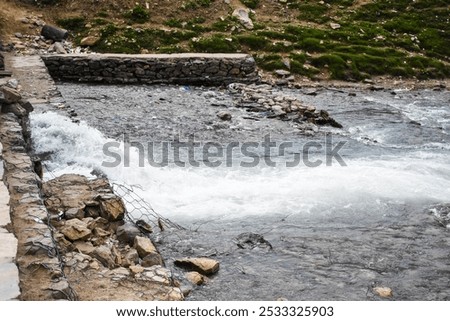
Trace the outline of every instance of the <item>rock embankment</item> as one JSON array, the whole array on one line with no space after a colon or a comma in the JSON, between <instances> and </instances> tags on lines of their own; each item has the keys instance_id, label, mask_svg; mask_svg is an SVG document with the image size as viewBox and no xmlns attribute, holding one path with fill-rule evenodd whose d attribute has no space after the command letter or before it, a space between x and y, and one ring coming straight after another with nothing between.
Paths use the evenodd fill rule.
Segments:
<instances>
[{"instance_id":1,"label":"rock embankment","mask_svg":"<svg viewBox=\"0 0 450 321\"><path fill-rule=\"evenodd\" d=\"M5 86L0 88L0 103L1 107L0 122L0 140L3 146L2 154L4 169L3 179L10 195L10 212L13 230L18 240L16 263L19 267L20 285L21 292L20 299L29 300L77 299L75 294L65 278L58 255L58 251L53 243L51 231L46 223L48 218L48 213L40 197L41 178L35 173L35 165L28 153L30 146L30 134L28 124L28 115L33 107L27 102L22 100L21 95L14 89Z\"/></svg>"},{"instance_id":2,"label":"rock embankment","mask_svg":"<svg viewBox=\"0 0 450 321\"><path fill-rule=\"evenodd\" d=\"M115 195L107 179L101 178L90 180L83 176L74 174L67 174L44 183L42 188L44 201L50 215L50 222L54 230L54 236L63 262L64 272L81 300L113 300L126 298L132 300L183 300L183 295L169 269L165 268L164 261L150 238L151 229L143 228L127 219L125 206L121 198Z\"/></svg>"},{"instance_id":3,"label":"rock embankment","mask_svg":"<svg viewBox=\"0 0 450 321\"><path fill-rule=\"evenodd\" d=\"M49 71L53 78L65 81L87 82L96 83L142 83L146 84L161 83L196 84L209 86L227 84L234 82L255 82L258 78L255 61L251 56L244 54L177 54L143 55L99 54L91 54L89 55L44 55L43 59Z\"/></svg>"}]
</instances>

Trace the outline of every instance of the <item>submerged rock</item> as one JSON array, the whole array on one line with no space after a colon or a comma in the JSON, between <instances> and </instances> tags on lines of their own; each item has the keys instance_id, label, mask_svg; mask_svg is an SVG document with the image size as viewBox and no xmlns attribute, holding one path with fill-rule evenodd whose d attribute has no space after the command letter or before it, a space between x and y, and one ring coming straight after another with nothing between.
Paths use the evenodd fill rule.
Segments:
<instances>
[{"instance_id":1,"label":"submerged rock","mask_svg":"<svg viewBox=\"0 0 450 321\"><path fill-rule=\"evenodd\" d=\"M232 115L228 112L222 111L218 113L217 112L217 117L224 121L230 121L232 119Z\"/></svg>"},{"instance_id":2,"label":"submerged rock","mask_svg":"<svg viewBox=\"0 0 450 321\"><path fill-rule=\"evenodd\" d=\"M246 249L252 249L257 247L262 248L271 249L273 248L271 244L266 240L265 240L263 236L255 233L247 232L248 233L243 233L237 236L235 240L236 244L239 248Z\"/></svg>"}]
</instances>

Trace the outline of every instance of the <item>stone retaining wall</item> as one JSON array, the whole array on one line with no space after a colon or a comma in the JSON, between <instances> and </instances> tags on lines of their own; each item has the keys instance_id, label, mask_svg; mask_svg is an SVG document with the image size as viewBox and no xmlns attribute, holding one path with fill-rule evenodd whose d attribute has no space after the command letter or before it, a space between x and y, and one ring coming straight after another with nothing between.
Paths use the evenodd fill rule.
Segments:
<instances>
[{"instance_id":1,"label":"stone retaining wall","mask_svg":"<svg viewBox=\"0 0 450 321\"><path fill-rule=\"evenodd\" d=\"M244 54L182 54L148 55L97 54L89 55L48 55L42 57L52 77L59 80L69 81L113 83L142 83L146 84L161 83L167 83L209 85L220 85L235 82L254 82L258 80L255 61L251 56Z\"/></svg>"},{"instance_id":2,"label":"stone retaining wall","mask_svg":"<svg viewBox=\"0 0 450 321\"><path fill-rule=\"evenodd\" d=\"M8 189L10 196L10 211L14 233L18 239L16 262L19 268L21 293L20 300L29 300L75 299L74 294L65 277L61 268L62 264L56 247L53 241L52 232L46 223L49 217L47 210L40 196L41 192L40 187L42 183L40 177L36 174L34 163L28 154L29 141L28 113L30 105L24 101L19 103L3 104L0 116L0 140L3 146L2 154L4 166L3 180ZM30 286L30 284L40 284L39 288Z\"/></svg>"}]
</instances>

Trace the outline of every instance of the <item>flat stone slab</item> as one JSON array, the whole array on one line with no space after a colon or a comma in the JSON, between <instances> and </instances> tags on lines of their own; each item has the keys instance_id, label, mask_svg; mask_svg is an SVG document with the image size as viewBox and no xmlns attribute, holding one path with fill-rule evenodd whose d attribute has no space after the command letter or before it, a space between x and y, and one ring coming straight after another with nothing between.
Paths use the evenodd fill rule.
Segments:
<instances>
[{"instance_id":1,"label":"flat stone slab","mask_svg":"<svg viewBox=\"0 0 450 321\"><path fill-rule=\"evenodd\" d=\"M19 279L18 271L17 266L13 263L7 263L3 264L0 264L0 301L12 300L16 300L20 296Z\"/></svg>"},{"instance_id":2,"label":"flat stone slab","mask_svg":"<svg viewBox=\"0 0 450 321\"><path fill-rule=\"evenodd\" d=\"M17 240L13 234L8 232L5 228L0 228L0 264L6 263L10 263L14 262L16 256L17 250Z\"/></svg>"},{"instance_id":3,"label":"flat stone slab","mask_svg":"<svg viewBox=\"0 0 450 321\"><path fill-rule=\"evenodd\" d=\"M9 193L6 187L3 182L3 181L0 180L0 227L5 226L10 223L11 223L10 213L8 204L9 202ZM2 175L3 173L3 162L0 161L0 165L1 169L0 171Z\"/></svg>"},{"instance_id":4,"label":"flat stone slab","mask_svg":"<svg viewBox=\"0 0 450 321\"><path fill-rule=\"evenodd\" d=\"M5 226L11 222L9 204L8 206L9 198L9 193L2 180L0 182L0 301L9 300L14 300L18 298L20 294L18 269L15 263L15 259L17 251L18 242L14 235L6 230ZM3 169L3 162L0 162L0 165Z\"/></svg>"}]
</instances>

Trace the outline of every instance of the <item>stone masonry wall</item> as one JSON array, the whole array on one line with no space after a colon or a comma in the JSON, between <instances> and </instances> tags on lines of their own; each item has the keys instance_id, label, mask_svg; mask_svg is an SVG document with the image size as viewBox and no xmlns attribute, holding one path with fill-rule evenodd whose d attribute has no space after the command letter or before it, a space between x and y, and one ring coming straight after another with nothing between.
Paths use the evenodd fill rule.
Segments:
<instances>
[{"instance_id":1,"label":"stone masonry wall","mask_svg":"<svg viewBox=\"0 0 450 321\"><path fill-rule=\"evenodd\" d=\"M19 268L21 294L19 299L27 300L75 299L75 295L69 285L61 268L62 264L59 258L57 249L53 241L52 232L46 223L49 216L46 208L41 198L41 178L35 173L35 164L28 153L30 147L29 143L30 135L28 121L28 114L33 108L28 102L21 100L20 96L16 91L0 86L1 93L0 100L1 111L0 116L0 141L3 146L2 154L4 167L3 180L10 194L10 212L14 233L18 240L16 263ZM40 284L40 287L33 287L29 284Z\"/></svg>"},{"instance_id":2,"label":"stone masonry wall","mask_svg":"<svg viewBox=\"0 0 450 321\"><path fill-rule=\"evenodd\" d=\"M42 57L52 77L59 80L69 81L113 83L142 83L146 84L163 83L210 85L220 85L235 82L253 82L258 80L255 61L251 56L244 54L177 54L155 55L90 54L92 55L48 55Z\"/></svg>"}]
</instances>

